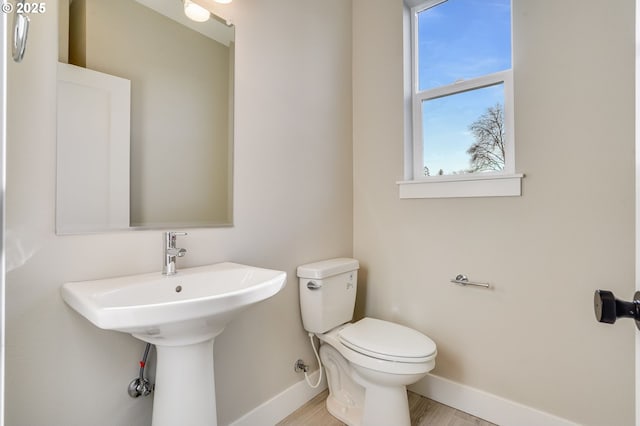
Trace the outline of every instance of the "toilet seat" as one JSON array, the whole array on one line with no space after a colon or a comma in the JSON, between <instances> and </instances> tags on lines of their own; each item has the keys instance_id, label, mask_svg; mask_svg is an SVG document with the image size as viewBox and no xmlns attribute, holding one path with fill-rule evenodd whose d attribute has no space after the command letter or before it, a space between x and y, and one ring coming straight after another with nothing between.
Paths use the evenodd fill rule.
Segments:
<instances>
[{"instance_id":1,"label":"toilet seat","mask_svg":"<svg viewBox=\"0 0 640 426\"><path fill-rule=\"evenodd\" d=\"M326 333L320 333L316 334L323 344L328 344L337 350L346 359L353 365L384 373L405 375L408 374L420 374L428 372L434 368L436 355L435 354L425 362L398 362L374 357L355 350L342 343L338 335L343 330L354 325L352 323L348 323L333 329Z\"/></svg>"},{"instance_id":2,"label":"toilet seat","mask_svg":"<svg viewBox=\"0 0 640 426\"><path fill-rule=\"evenodd\" d=\"M397 324L372 318L365 318L342 329L337 333L340 343L352 350L367 356L382 360L406 363L423 363L432 360L437 352L435 343L429 338L416 330Z\"/></svg>"}]
</instances>

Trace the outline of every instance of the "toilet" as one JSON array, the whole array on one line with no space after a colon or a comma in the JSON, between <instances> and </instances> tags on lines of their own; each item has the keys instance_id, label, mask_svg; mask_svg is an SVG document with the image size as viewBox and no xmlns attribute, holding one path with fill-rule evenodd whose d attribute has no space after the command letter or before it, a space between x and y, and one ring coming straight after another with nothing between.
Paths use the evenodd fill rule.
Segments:
<instances>
[{"instance_id":1,"label":"toilet","mask_svg":"<svg viewBox=\"0 0 640 426\"><path fill-rule=\"evenodd\" d=\"M420 332L398 324L373 318L364 318L352 324L356 296L358 261L350 258L337 258L299 266L296 271L299 278L301 311L304 329L320 338L320 359L326 372L329 389L329 395L326 402L327 409L333 416L350 426L410 426L406 386L419 380L435 367L436 345L432 340Z\"/></svg>"}]
</instances>

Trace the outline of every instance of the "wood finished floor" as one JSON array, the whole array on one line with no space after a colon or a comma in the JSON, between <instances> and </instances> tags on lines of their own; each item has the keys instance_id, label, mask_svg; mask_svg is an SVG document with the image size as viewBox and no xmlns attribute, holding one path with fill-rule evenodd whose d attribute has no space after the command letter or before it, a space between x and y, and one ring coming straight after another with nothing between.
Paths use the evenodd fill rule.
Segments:
<instances>
[{"instance_id":1,"label":"wood finished floor","mask_svg":"<svg viewBox=\"0 0 640 426\"><path fill-rule=\"evenodd\" d=\"M437 402L423 397L412 392L408 392L411 422L411 426L496 426L493 424ZM344 424L329 414L324 403L329 391L325 390L275 426L344 426Z\"/></svg>"}]
</instances>

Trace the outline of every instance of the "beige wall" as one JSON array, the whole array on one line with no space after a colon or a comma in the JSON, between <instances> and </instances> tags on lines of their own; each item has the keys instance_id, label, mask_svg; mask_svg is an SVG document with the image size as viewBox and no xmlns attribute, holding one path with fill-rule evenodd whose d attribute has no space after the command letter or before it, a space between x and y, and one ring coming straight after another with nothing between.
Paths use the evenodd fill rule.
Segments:
<instances>
[{"instance_id":1,"label":"beige wall","mask_svg":"<svg viewBox=\"0 0 640 426\"><path fill-rule=\"evenodd\" d=\"M628 300L634 290L634 0L612 2L565 0L513 0L516 150L516 170L526 174L521 198L399 200L395 182L403 178L402 19L402 0L353 0L354 145L354 253L366 271L359 296L366 299L365 313L413 326L435 339L439 353L434 374L587 425L634 425L634 324L625 320L613 327L595 323L592 306L593 290L605 287ZM461 272L475 280L492 282L496 289L490 291L454 286L448 280Z\"/></svg>"},{"instance_id":2,"label":"beige wall","mask_svg":"<svg viewBox=\"0 0 640 426\"><path fill-rule=\"evenodd\" d=\"M353 0L353 158L351 150L351 3L342 1L243 0L224 7L237 26L237 72L235 170L235 228L191 230L184 242L189 254L180 263L181 267L231 260L288 271L289 285L276 297L247 311L217 339L215 353L219 421L225 425L300 379L290 368L295 358L313 359L299 321L295 267L305 261L352 254L362 261L360 311L413 326L432 336L440 350L435 374L586 425L633 425L634 324L625 320L613 327L595 323L592 310L592 290L605 286L626 299L633 293L634 255L633 120L634 1L514 0L517 170L526 173L522 197L496 199L398 200L396 181L402 179L402 0ZM61 282L159 270L160 233L156 231L60 237L54 235L56 17L50 13L33 16L27 56L21 65L9 64L7 231L7 425L124 425L149 422L151 400L130 400L123 389L135 375L143 344L126 335L98 330L66 307L58 294ZM492 291L456 287L447 281L458 272L495 285Z\"/></svg>"},{"instance_id":3,"label":"beige wall","mask_svg":"<svg viewBox=\"0 0 640 426\"><path fill-rule=\"evenodd\" d=\"M236 62L237 72L234 203L235 224L234 228L194 229L182 240L189 253L179 261L179 268L229 260L284 270L289 274L288 284L279 295L242 313L216 340L215 357L218 414L223 426L302 379L292 368L296 358L314 359L301 325L295 267L305 262L352 254L351 35L351 3L340 0L301 2L294 0L243 0L224 7L237 26ZM55 2L48 5L47 14L33 15L27 55L22 64L9 64L7 231L8 272L7 276L6 425L17 426L150 424L151 400L130 400L125 386L137 375L137 363L145 345L128 335L99 330L65 306L58 292L62 283L72 280L92 279L161 269L161 231L150 231L59 237L54 234L57 25Z\"/></svg>"}]
</instances>

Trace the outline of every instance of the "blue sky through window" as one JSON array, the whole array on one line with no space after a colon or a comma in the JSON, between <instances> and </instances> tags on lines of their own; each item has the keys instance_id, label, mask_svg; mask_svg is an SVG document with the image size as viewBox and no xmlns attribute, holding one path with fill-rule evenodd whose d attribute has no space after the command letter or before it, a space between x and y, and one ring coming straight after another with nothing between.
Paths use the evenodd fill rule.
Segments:
<instances>
[{"instance_id":1,"label":"blue sky through window","mask_svg":"<svg viewBox=\"0 0 640 426\"><path fill-rule=\"evenodd\" d=\"M441 168L444 174L464 173L470 167L469 156L466 152L474 141L473 136L468 128L470 124L478 119L488 108L504 102L504 86L500 84L423 102L423 111L424 165L428 167L431 176L437 175Z\"/></svg>"},{"instance_id":2,"label":"blue sky through window","mask_svg":"<svg viewBox=\"0 0 640 426\"><path fill-rule=\"evenodd\" d=\"M418 90L424 90L446 85L511 68L511 0L450 0L418 13ZM504 103L504 85L497 85L423 102L423 119L424 163L429 169L431 175L437 175L440 168L447 174L469 169L469 157L466 151L475 140L467 128L490 107Z\"/></svg>"}]
</instances>

